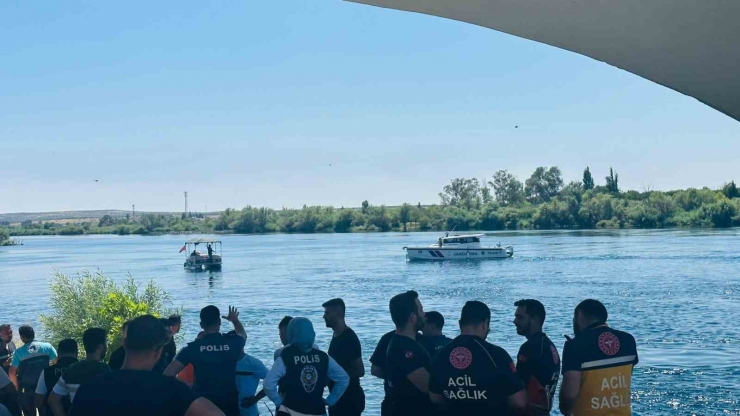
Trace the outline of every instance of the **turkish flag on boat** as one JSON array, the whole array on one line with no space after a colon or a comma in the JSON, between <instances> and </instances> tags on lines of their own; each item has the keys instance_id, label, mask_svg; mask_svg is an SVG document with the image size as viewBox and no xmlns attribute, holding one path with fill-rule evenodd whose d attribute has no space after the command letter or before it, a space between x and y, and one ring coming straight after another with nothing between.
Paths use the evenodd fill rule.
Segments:
<instances>
[{"instance_id":1,"label":"turkish flag on boat","mask_svg":"<svg viewBox=\"0 0 740 416\"><path fill-rule=\"evenodd\" d=\"M186 250L186 245L185 245L179 250L179 254L180 253Z\"/></svg>"}]
</instances>

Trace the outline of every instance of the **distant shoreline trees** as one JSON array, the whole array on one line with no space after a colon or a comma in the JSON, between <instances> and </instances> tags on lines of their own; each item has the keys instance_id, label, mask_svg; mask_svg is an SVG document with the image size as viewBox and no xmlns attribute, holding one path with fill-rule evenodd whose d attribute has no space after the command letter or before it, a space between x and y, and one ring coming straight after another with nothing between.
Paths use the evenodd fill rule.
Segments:
<instances>
[{"instance_id":1,"label":"distant shoreline trees","mask_svg":"<svg viewBox=\"0 0 740 416\"><path fill-rule=\"evenodd\" d=\"M566 184L558 167L537 167L524 183L506 170L496 171L489 182L471 178L455 178L442 188L439 205L404 204L393 207L372 205L367 199L357 208L340 208L317 206L305 206L301 209L276 210L248 206L240 210L226 209L220 216L144 214L134 220L129 217L113 218L107 215L95 221L68 223L26 221L19 225L0 224L0 242L7 241L10 235L149 234L198 232L255 233L299 233L412 231L479 230L633 228L700 227L726 228L740 225L740 191L733 180L717 191L707 188L670 191L622 191L619 186L619 175L611 167L603 185L596 185L589 167L584 170L582 180Z\"/></svg>"}]
</instances>

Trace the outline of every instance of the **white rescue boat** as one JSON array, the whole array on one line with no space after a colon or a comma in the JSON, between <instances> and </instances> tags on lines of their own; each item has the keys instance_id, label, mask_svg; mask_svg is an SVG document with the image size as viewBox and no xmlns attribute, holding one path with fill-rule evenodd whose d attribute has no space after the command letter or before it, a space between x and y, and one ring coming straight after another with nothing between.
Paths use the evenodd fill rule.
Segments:
<instances>
[{"instance_id":1,"label":"white rescue boat","mask_svg":"<svg viewBox=\"0 0 740 416\"><path fill-rule=\"evenodd\" d=\"M468 235L447 235L438 239L437 243L423 247L404 247L408 260L435 260L439 261L446 260L471 259L503 259L512 257L514 252L513 246L502 247L500 243L494 247L486 247L481 245L481 238L485 237L485 234L470 234Z\"/></svg>"}]
</instances>

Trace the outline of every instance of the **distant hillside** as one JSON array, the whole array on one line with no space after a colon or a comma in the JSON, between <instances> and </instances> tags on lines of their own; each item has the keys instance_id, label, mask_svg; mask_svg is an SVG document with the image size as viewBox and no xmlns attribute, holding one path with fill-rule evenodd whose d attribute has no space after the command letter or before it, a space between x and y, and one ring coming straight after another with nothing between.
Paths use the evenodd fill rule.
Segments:
<instances>
[{"instance_id":1,"label":"distant hillside","mask_svg":"<svg viewBox=\"0 0 740 416\"><path fill-rule=\"evenodd\" d=\"M0 214L0 222L18 223L29 220L36 222L41 221L75 220L90 219L97 219L102 217L108 215L114 218L120 218L132 213L130 210L92 210L88 211L69 211L53 212L31 213L12 213ZM145 214L180 215L182 212L142 212L136 211L137 216ZM208 216L220 214L217 212L204 214Z\"/></svg>"}]
</instances>

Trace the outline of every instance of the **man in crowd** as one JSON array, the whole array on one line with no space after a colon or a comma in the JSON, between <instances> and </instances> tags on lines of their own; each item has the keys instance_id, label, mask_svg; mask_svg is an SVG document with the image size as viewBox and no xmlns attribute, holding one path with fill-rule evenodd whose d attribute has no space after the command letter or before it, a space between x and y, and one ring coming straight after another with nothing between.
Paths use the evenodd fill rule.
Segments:
<instances>
[{"instance_id":1,"label":"man in crowd","mask_svg":"<svg viewBox=\"0 0 740 416\"><path fill-rule=\"evenodd\" d=\"M175 336L180 332L181 326L181 316L176 314L169 316L168 320L171 336L170 340L166 346L164 351L170 358L170 362L176 356L177 352L177 346L175 340Z\"/></svg>"},{"instance_id":2,"label":"man in crowd","mask_svg":"<svg viewBox=\"0 0 740 416\"><path fill-rule=\"evenodd\" d=\"M21 406L26 416L36 416L35 397L35 390L40 376L44 369L48 367L51 361L57 359L57 353L51 344L35 340L35 332L32 327L26 325L19 327L19 335L24 345L16 350L13 356L8 376L21 393Z\"/></svg>"},{"instance_id":3,"label":"man in crowd","mask_svg":"<svg viewBox=\"0 0 740 416\"><path fill-rule=\"evenodd\" d=\"M125 357L125 350L122 342L122 345L115 350L112 353L108 363L111 370L117 370L122 368ZM127 331L127 327L131 321L125 321L122 326L122 337L125 342Z\"/></svg>"},{"instance_id":4,"label":"man in crowd","mask_svg":"<svg viewBox=\"0 0 740 416\"><path fill-rule=\"evenodd\" d=\"M459 322L461 334L441 350L432 367L430 383L430 395L433 402L444 406L443 413L450 416L459 415L473 416L496 415L508 415L510 409L516 414L526 408L527 399L523 384L517 374L513 361L505 350L486 341L490 328L491 311L484 303L477 301L469 301L464 305Z\"/></svg>"},{"instance_id":5,"label":"man in crowd","mask_svg":"<svg viewBox=\"0 0 740 416\"><path fill-rule=\"evenodd\" d=\"M173 378L151 371L155 364L159 361L162 350L167 341L166 329L158 319L150 315L145 315L132 320L128 326L127 335L123 345L126 350L125 361L121 370L109 372L95 377L80 387L76 395L70 414L72 416L102 415L109 416L173 416L177 415L194 416L223 416L222 412L207 399L200 398L183 383Z\"/></svg>"},{"instance_id":6,"label":"man in crowd","mask_svg":"<svg viewBox=\"0 0 740 416\"><path fill-rule=\"evenodd\" d=\"M36 407L40 416L49 416L53 415L47 401L59 379L71 365L78 362L78 343L73 339L63 339L58 344L57 349L58 357L56 363L43 370L42 374L39 378L35 393L36 393ZM62 402L65 412L68 412L71 404L68 397L63 397Z\"/></svg>"},{"instance_id":7,"label":"man in crowd","mask_svg":"<svg viewBox=\"0 0 740 416\"><path fill-rule=\"evenodd\" d=\"M216 306L208 305L200 311L201 326L205 334L202 338L190 343L182 349L163 374L174 377L188 365L192 363L195 377L194 386L194 392L208 399L221 409L228 416L240 416L238 393L236 385L236 364L241 358L247 336L245 329L238 318L239 314L235 307L229 307L229 314L223 317L234 325L234 335L220 333L221 323L220 311Z\"/></svg>"},{"instance_id":8,"label":"man in crowd","mask_svg":"<svg viewBox=\"0 0 740 416\"><path fill-rule=\"evenodd\" d=\"M0 368L7 374L8 373L13 354L16 348L16 347L12 340L13 336L12 328L10 324L2 324L0 327Z\"/></svg>"},{"instance_id":9,"label":"man in crowd","mask_svg":"<svg viewBox=\"0 0 740 416\"><path fill-rule=\"evenodd\" d=\"M274 353L274 361L279 357L282 350L288 343L287 332L287 328L290 322L293 318L290 316L284 316L280 322L278 327L280 340L283 347L277 349Z\"/></svg>"},{"instance_id":10,"label":"man in crowd","mask_svg":"<svg viewBox=\"0 0 740 416\"><path fill-rule=\"evenodd\" d=\"M364 376L365 371L362 359L361 346L359 339L354 331L346 325L345 318L346 307L344 301L340 298L336 298L323 303L325 325L333 330L333 336L327 354L336 361L345 371L349 375L350 381L349 386L336 404L329 408L329 416L359 416L365 409L365 396L359 380ZM334 388L333 383L329 383L330 390Z\"/></svg>"},{"instance_id":11,"label":"man in crowd","mask_svg":"<svg viewBox=\"0 0 740 416\"><path fill-rule=\"evenodd\" d=\"M321 416L326 414L326 406L334 406L349 385L349 376L336 362L325 353L314 347L315 335L312 323L307 318L293 318L288 327L288 339L289 343L283 350L266 377L264 383L264 390L277 409L277 416L301 415L306 416ZM335 383L333 390L325 400L323 396L324 390L330 380ZM282 394L278 392L278 383L281 387Z\"/></svg>"},{"instance_id":12,"label":"man in crowd","mask_svg":"<svg viewBox=\"0 0 740 416\"><path fill-rule=\"evenodd\" d=\"M526 337L527 341L520 347L517 357L517 372L525 384L529 403L527 413L531 415L548 415L552 409L553 401L560 373L560 358L556 347L542 330L546 314L545 308L541 302L533 299L524 299L515 302L516 309L514 323L516 327L517 334Z\"/></svg>"},{"instance_id":13,"label":"man in crowd","mask_svg":"<svg viewBox=\"0 0 740 416\"><path fill-rule=\"evenodd\" d=\"M596 300L588 299L583 301L575 308L573 322L575 337L566 341L563 352L563 362L562 366L563 380L560 393L560 411L567 416L599 415L620 416L631 416L631 378L634 366L638 363L638 356L634 337L629 333L612 329L607 325L608 313L604 305Z\"/></svg>"},{"instance_id":14,"label":"man in crowd","mask_svg":"<svg viewBox=\"0 0 740 416\"><path fill-rule=\"evenodd\" d=\"M20 404L18 400L19 396L17 390L5 372L5 371L0 370L0 416L20 416L21 412Z\"/></svg>"},{"instance_id":15,"label":"man in crowd","mask_svg":"<svg viewBox=\"0 0 740 416\"><path fill-rule=\"evenodd\" d=\"M174 336L172 328L172 321L168 318L159 318L165 328L167 332L168 340L163 350L160 360L153 369L153 371L161 373L166 369L173 360L177 351L172 349L176 347L174 343Z\"/></svg>"},{"instance_id":16,"label":"man in crowd","mask_svg":"<svg viewBox=\"0 0 740 416\"><path fill-rule=\"evenodd\" d=\"M423 308L416 291L409 291L393 297L390 301L389 307L392 319L396 327L396 331L390 341L387 352L385 372L385 382L388 386L388 393L385 399L389 401L390 414L397 416L431 414L434 410L428 395L429 371L431 363L430 355L416 340L417 331L421 330L425 325Z\"/></svg>"},{"instance_id":17,"label":"man in crowd","mask_svg":"<svg viewBox=\"0 0 740 416\"><path fill-rule=\"evenodd\" d=\"M431 311L425 313L425 325L421 332L431 346L432 350L430 354L433 360L437 356L438 352L453 340L443 334L442 330L444 326L444 318L442 314L436 311Z\"/></svg>"},{"instance_id":18,"label":"man in crowd","mask_svg":"<svg viewBox=\"0 0 740 416\"><path fill-rule=\"evenodd\" d=\"M67 413L63 406L62 399L68 396L71 403L74 403L75 396L80 386L96 376L110 371L110 367L102 361L106 354L107 342L107 334L105 330L100 328L89 328L83 334L83 344L86 354L85 360L72 364L59 379L57 383L54 387L48 401L49 406L55 416L66 416Z\"/></svg>"},{"instance_id":19,"label":"man in crowd","mask_svg":"<svg viewBox=\"0 0 740 416\"><path fill-rule=\"evenodd\" d=\"M247 354L242 351L242 358L237 362L236 373L236 383L239 394L240 412L241 416L259 416L259 411L256 404L265 396L264 390L260 390L260 394L255 394L257 390L260 380L264 380L268 371L264 364L258 359Z\"/></svg>"},{"instance_id":20,"label":"man in crowd","mask_svg":"<svg viewBox=\"0 0 740 416\"><path fill-rule=\"evenodd\" d=\"M390 342L397 331L393 330L386 333L380 338L372 355L370 358L371 368L371 375L379 378L385 380L386 377L385 372L387 353ZM385 416L390 415L388 389L387 383L384 382L384 398L381 404L381 416ZM427 338L417 331L416 336L416 341L426 349L427 353L431 356L433 352L433 349Z\"/></svg>"}]
</instances>

